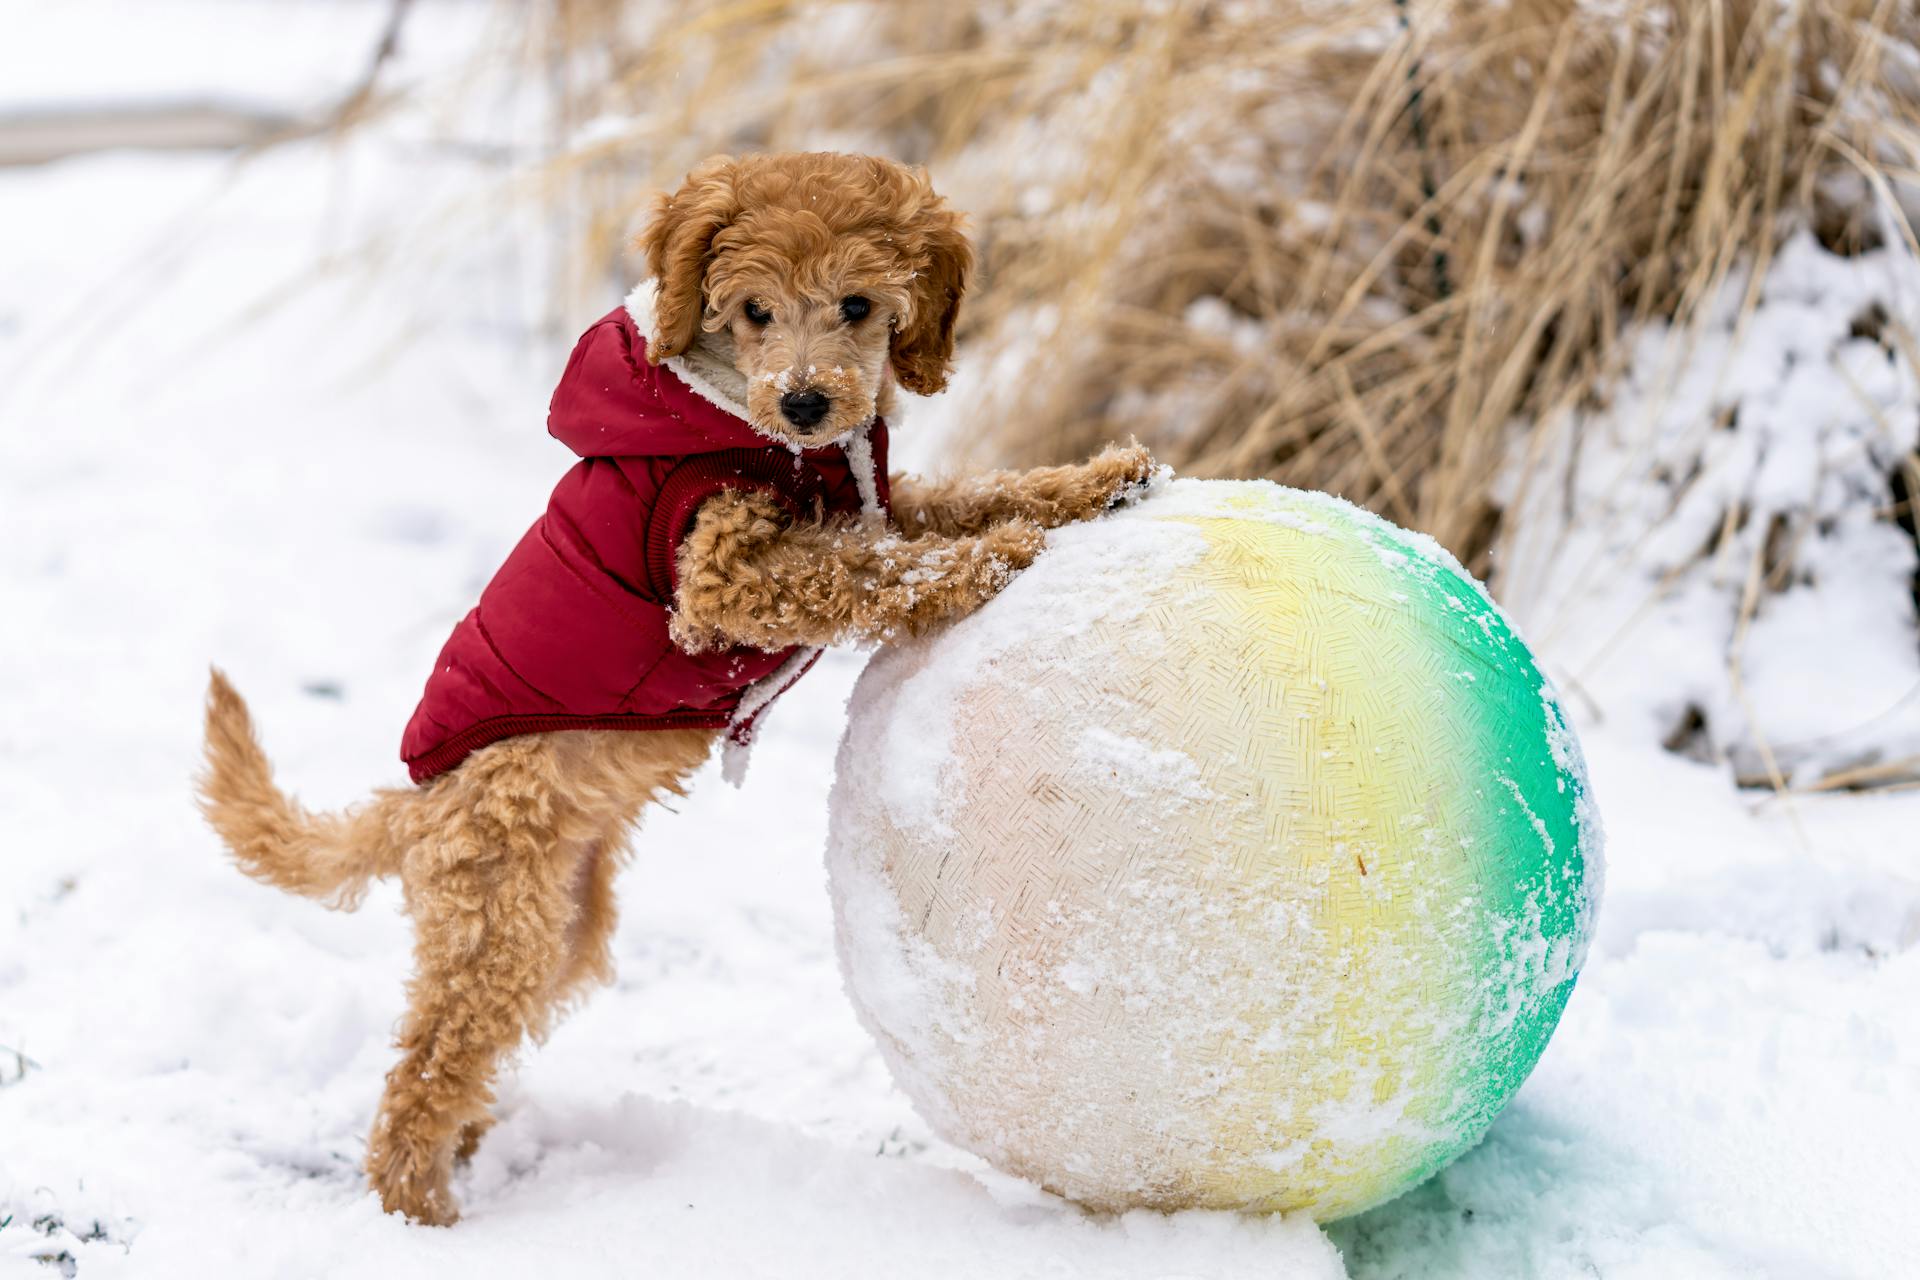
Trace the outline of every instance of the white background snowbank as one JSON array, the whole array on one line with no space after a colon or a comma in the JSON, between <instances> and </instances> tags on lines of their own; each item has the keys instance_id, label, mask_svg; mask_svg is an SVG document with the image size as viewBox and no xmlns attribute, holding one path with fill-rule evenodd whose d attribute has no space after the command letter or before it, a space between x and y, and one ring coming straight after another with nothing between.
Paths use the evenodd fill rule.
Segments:
<instances>
[{"instance_id":1,"label":"white background snowbank","mask_svg":"<svg viewBox=\"0 0 1920 1280\"><path fill-rule=\"evenodd\" d=\"M448 215L479 179L464 156L382 140L337 149L302 144L232 174L222 159L103 155L0 176L0 815L0 1046L0 1083L0 1273L40 1276L39 1255L83 1276L519 1274L742 1276L1326 1276L1893 1276L1911 1268L1920 1167L1920 877L1913 852L1920 800L1911 794L1770 801L1730 788L1725 770L1669 756L1646 731L1657 711L1626 681L1581 726L1610 833L1610 894L1593 958L1541 1067L1482 1147L1410 1197L1323 1234L1304 1224L1202 1216L1095 1221L997 1179L932 1141L890 1084L839 990L820 855L841 704L860 660L835 655L772 714L744 794L704 776L690 802L651 818L624 888L618 983L560 1029L504 1088L503 1119L459 1184L468 1220L452 1232L417 1231L377 1213L356 1168L399 1007L409 939L389 886L356 915L337 915L246 882L228 867L187 801L205 663L222 660L253 699L283 774L311 802L339 803L401 776L396 740L435 650L568 463L540 425L563 352L534 339L520 282L539 273L535 243L489 200ZM959 403L949 398L906 423L909 450ZM1805 661L1844 661L1852 635L1826 633ZM56 56L85 65L78 36Z\"/></svg>"},{"instance_id":2,"label":"white background snowbank","mask_svg":"<svg viewBox=\"0 0 1920 1280\"><path fill-rule=\"evenodd\" d=\"M1836 257L1803 232L1788 241L1759 286L1757 310L1742 312L1749 280L1736 277L1719 291L1701 333L1675 333L1655 324L1633 336L1630 367L1602 409L1561 425L1522 502L1526 517L1501 579L1502 595L1592 701L1641 719L1637 729L1702 757L1729 759L1742 777L1764 779L1770 763L1802 786L1838 772L1878 769L1920 777L1920 664L1916 664L1915 538L1895 520L1898 477L1920 442L1920 346L1920 267L1899 244L1853 258Z\"/></svg>"}]
</instances>

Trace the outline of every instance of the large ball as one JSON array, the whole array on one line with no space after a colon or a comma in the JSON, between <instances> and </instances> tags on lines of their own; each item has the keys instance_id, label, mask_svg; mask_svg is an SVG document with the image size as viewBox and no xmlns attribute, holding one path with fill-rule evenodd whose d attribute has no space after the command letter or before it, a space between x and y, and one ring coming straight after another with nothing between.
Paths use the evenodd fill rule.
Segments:
<instances>
[{"instance_id":1,"label":"large ball","mask_svg":"<svg viewBox=\"0 0 1920 1280\"><path fill-rule=\"evenodd\" d=\"M1201 1207L1302 1210L1323 1221L1357 1212L1405 1191L1477 1141L1541 1055L1584 957L1599 893L1601 843L1578 745L1534 657L1475 581L1436 545L1335 499L1262 483L1175 481L1113 516L1054 532L1043 555L987 607L941 633L879 652L858 684L838 762L828 857L841 958L850 994L903 1088L937 1132L1002 1168L1097 1209Z\"/></svg>"}]
</instances>

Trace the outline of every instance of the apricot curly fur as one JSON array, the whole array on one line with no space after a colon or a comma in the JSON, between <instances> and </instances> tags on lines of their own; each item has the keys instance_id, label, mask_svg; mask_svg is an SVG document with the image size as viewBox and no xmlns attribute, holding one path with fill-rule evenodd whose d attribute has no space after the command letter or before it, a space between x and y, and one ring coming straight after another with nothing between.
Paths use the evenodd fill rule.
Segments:
<instances>
[{"instance_id":1,"label":"apricot curly fur","mask_svg":"<svg viewBox=\"0 0 1920 1280\"><path fill-rule=\"evenodd\" d=\"M752 359L759 334L741 315L747 301L794 304L810 297L831 303L857 292L875 304L879 349L901 385L922 395L939 392L947 385L958 317L975 261L960 218L934 190L925 171L875 157L821 153L713 157L693 170L678 190L656 197L649 225L637 242L657 283L655 326L647 345L652 362L685 353L702 331L731 330L735 341L749 348L742 372L756 385L784 368L854 370L866 362L854 336L813 331L804 350L776 349L763 362ZM856 423L828 423L822 438L833 438ZM756 413L756 426L778 431L778 419ZM864 400L869 415L877 387L869 386Z\"/></svg>"},{"instance_id":2,"label":"apricot curly fur","mask_svg":"<svg viewBox=\"0 0 1920 1280\"><path fill-rule=\"evenodd\" d=\"M779 503L765 494L728 492L704 503L681 549L671 635L680 646L692 652L743 644L763 649L883 640L904 632L918 634L931 625L978 608L1039 553L1045 531L1035 522L1013 516L973 534L906 537L888 526L864 522L790 523Z\"/></svg>"},{"instance_id":3,"label":"apricot curly fur","mask_svg":"<svg viewBox=\"0 0 1920 1280\"><path fill-rule=\"evenodd\" d=\"M711 158L692 170L678 192L657 196L650 225L636 245L643 250L658 288L655 316L656 328L649 340L648 358L652 363L684 353L700 332L703 317L704 275L715 235L738 215L741 207L732 182L738 164L729 156Z\"/></svg>"},{"instance_id":4,"label":"apricot curly fur","mask_svg":"<svg viewBox=\"0 0 1920 1280\"><path fill-rule=\"evenodd\" d=\"M457 1153L472 1150L489 1122L493 1074L519 1042L543 1038L557 1015L593 983L613 976L608 942L617 919L612 885L644 806L663 795L677 794L710 752L714 731L689 730L649 733L562 732L509 739L476 752L458 768L417 789L381 791L370 804L340 815L309 815L275 787L243 701L217 670L208 689L206 768L198 780L202 809L247 873L291 891L351 907L370 876L398 874L415 928L415 965L397 1045L403 1055L390 1072L369 1142L366 1168L386 1208L427 1224L448 1224L458 1217L448 1186Z\"/></svg>"},{"instance_id":5,"label":"apricot curly fur","mask_svg":"<svg viewBox=\"0 0 1920 1280\"><path fill-rule=\"evenodd\" d=\"M909 533L925 532L950 535L974 534L1006 520L1023 519L1048 529L1083 520L1114 505L1151 478L1155 463L1150 453L1135 441L1125 446L1111 445L1086 463L1036 468L1023 472L999 471L937 483L909 476L895 477L892 482L893 516Z\"/></svg>"},{"instance_id":6,"label":"apricot curly fur","mask_svg":"<svg viewBox=\"0 0 1920 1280\"><path fill-rule=\"evenodd\" d=\"M495 1074L520 1043L541 1040L563 1011L613 974L609 943L616 920L614 882L646 805L682 789L710 753L717 731L553 732L497 741L419 788L378 790L367 803L333 814L311 814L278 788L243 699L215 669L206 702L205 767L196 781L202 812L249 876L341 908L355 906L372 878L398 875L416 936L407 1008L368 1144L366 1171L385 1208L430 1225L456 1221L450 1176L490 1127ZM651 352L658 359L684 350L747 386L772 359L844 351L834 387L855 417L885 406L895 377L912 388L936 391L947 379L955 316L973 258L957 225L920 172L867 157L780 156L709 160L661 205L643 243L659 285ZM894 478L894 525L880 518L796 521L766 495L728 492L704 503L680 552L672 634L688 650L743 644L767 649L881 639L924 629L979 607L1040 552L1046 528L1097 515L1147 479L1153 460L1137 446L1108 450L1086 464L939 482ZM728 344L744 290L758 290L792 316ZM888 327L835 324L836 301L853 285L869 291Z\"/></svg>"}]
</instances>

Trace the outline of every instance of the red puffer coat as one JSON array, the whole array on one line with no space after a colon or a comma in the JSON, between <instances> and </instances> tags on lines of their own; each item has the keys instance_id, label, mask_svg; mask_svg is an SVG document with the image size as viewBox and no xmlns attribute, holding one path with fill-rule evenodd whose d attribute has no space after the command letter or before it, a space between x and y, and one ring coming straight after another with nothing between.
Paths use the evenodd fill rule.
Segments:
<instances>
[{"instance_id":1,"label":"red puffer coat","mask_svg":"<svg viewBox=\"0 0 1920 1280\"><path fill-rule=\"evenodd\" d=\"M887 508L886 427L878 418L864 436L797 454L752 430L741 408L675 358L655 367L646 361L643 330L626 307L605 316L580 339L551 401L548 430L582 457L557 485L545 514L526 534L447 641L403 737L401 755L416 783L450 770L478 748L512 735L566 729L648 730L733 727L732 739L744 744L760 711L810 666L818 650L737 648L691 656L673 645L668 630L679 546L702 501L727 488L770 491L799 518ZM628 304L645 318L650 294L643 287Z\"/></svg>"}]
</instances>

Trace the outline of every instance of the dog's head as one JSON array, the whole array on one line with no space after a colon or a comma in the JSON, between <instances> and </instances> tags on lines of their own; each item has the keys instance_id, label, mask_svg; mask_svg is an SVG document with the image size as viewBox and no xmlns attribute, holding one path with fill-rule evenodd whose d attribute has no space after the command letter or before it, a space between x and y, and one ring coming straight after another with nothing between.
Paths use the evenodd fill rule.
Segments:
<instances>
[{"instance_id":1,"label":"dog's head","mask_svg":"<svg viewBox=\"0 0 1920 1280\"><path fill-rule=\"evenodd\" d=\"M933 190L924 172L879 158L823 153L711 158L690 173L681 189L657 199L652 222L639 240L656 283L653 332L647 336L647 357L654 362L686 352L703 331L730 336L734 363L748 385L747 408L757 431L803 447L821 446L871 420L890 371L907 389L930 395L947 385L958 308L973 263L957 216Z\"/></svg>"}]
</instances>

